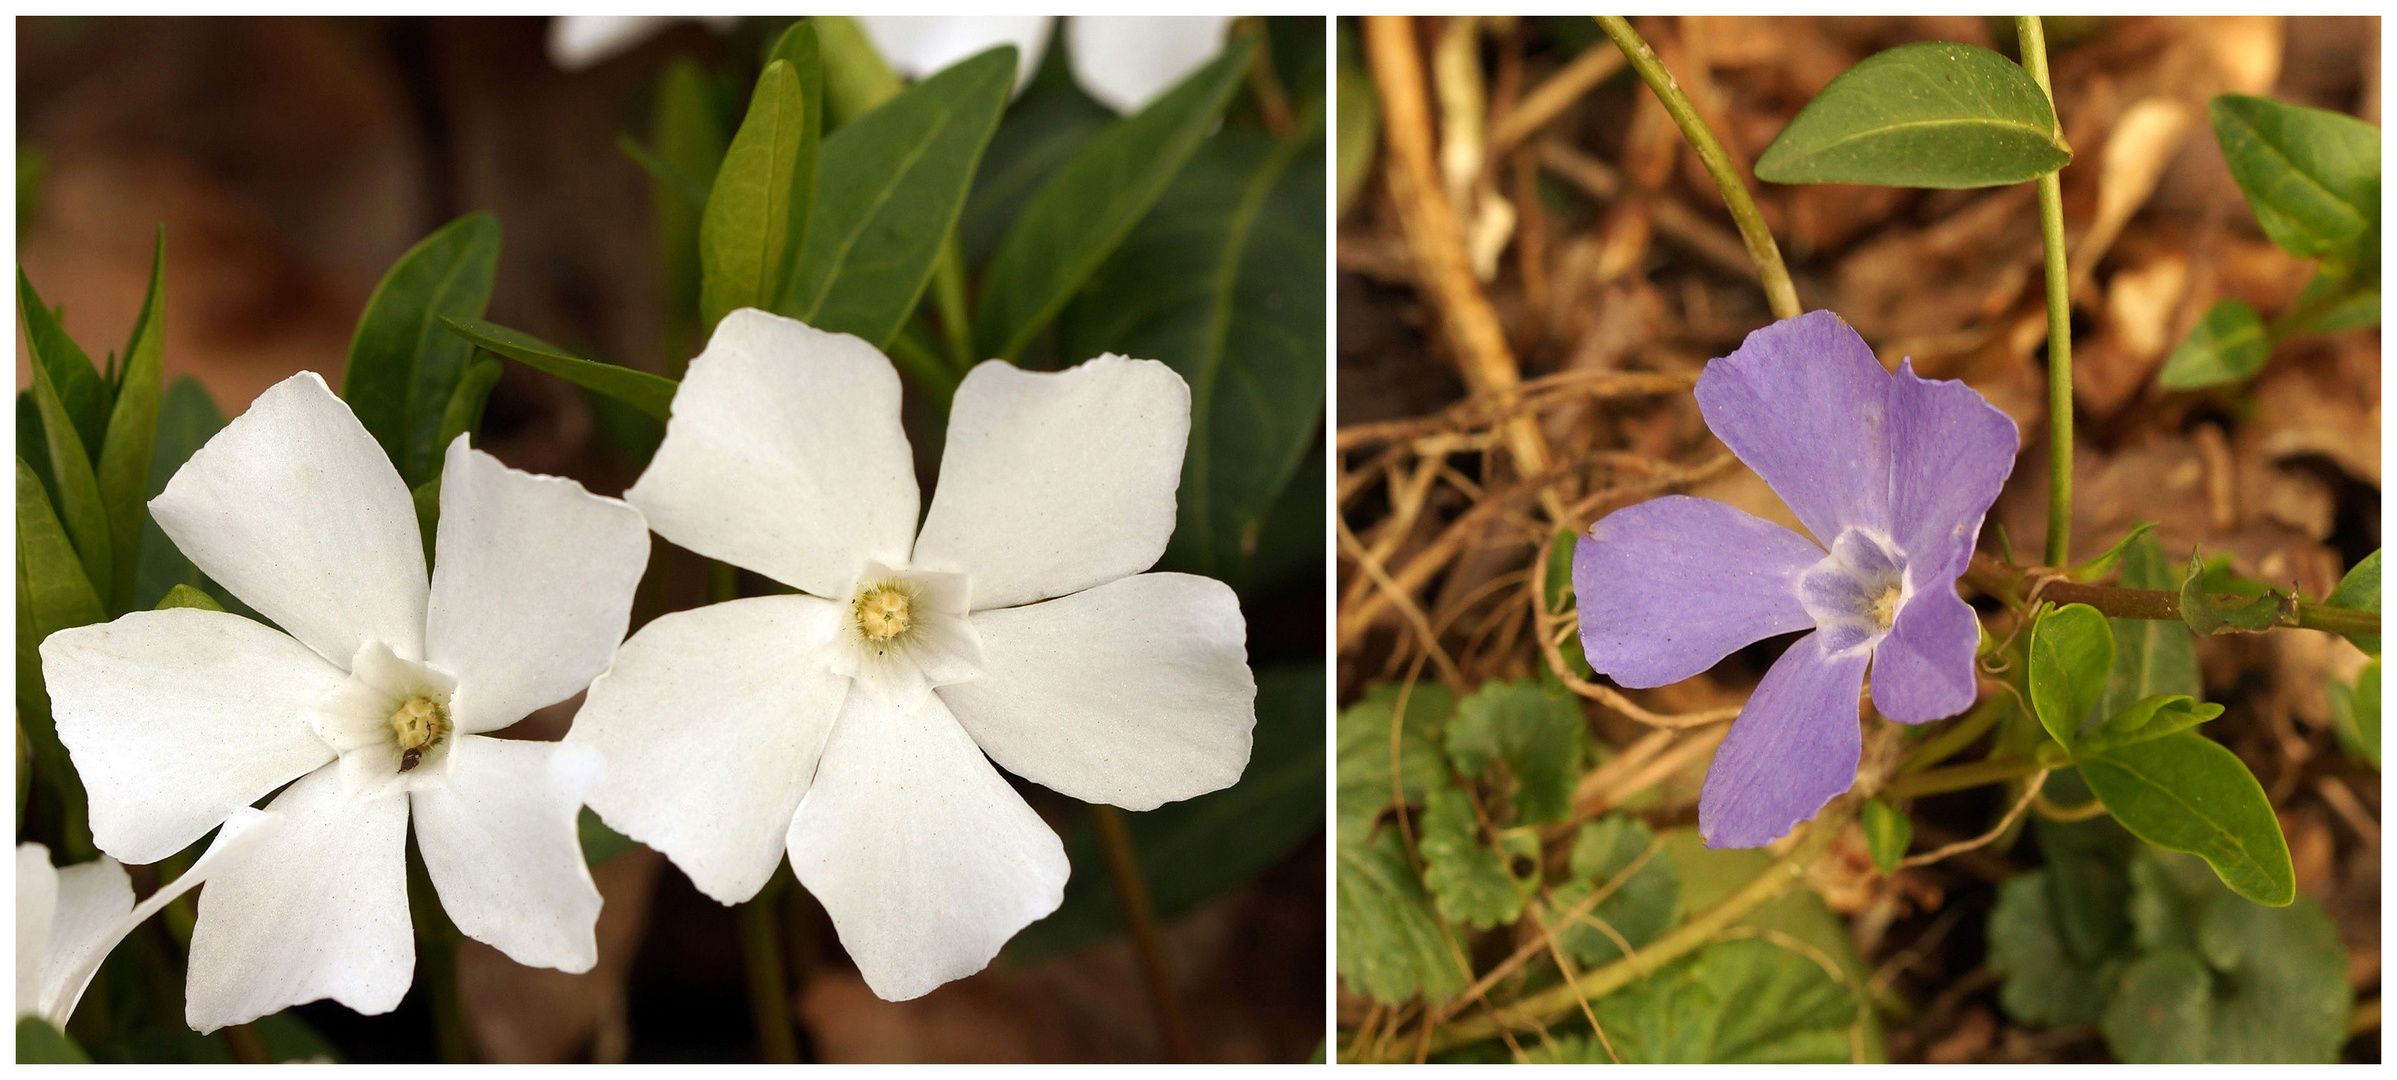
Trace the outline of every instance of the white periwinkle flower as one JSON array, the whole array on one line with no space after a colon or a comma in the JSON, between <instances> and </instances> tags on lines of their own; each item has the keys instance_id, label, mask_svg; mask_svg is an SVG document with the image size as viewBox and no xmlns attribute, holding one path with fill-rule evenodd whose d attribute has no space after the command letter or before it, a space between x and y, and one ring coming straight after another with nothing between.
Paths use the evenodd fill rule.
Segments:
<instances>
[{"instance_id":1,"label":"white periwinkle flower","mask_svg":"<svg viewBox=\"0 0 2397 1080\"><path fill-rule=\"evenodd\" d=\"M569 72L587 69L627 52L677 22L696 22L719 34L727 33L740 16L584 15L552 17L547 27L546 50L552 65Z\"/></svg>"},{"instance_id":2,"label":"white periwinkle flower","mask_svg":"<svg viewBox=\"0 0 2397 1080\"><path fill-rule=\"evenodd\" d=\"M588 747L483 737L581 689L605 667L628 622L632 593L647 561L648 533L637 511L566 480L510 470L460 437L448 446L431 580L409 491L374 439L312 371L274 385L192 457L149 506L160 526L197 567L283 629L194 607L142 612L53 634L40 647L59 732L87 788L95 844L128 864L163 859L270 792L282 824L252 850L220 867L202 896L190 954L186 1020L203 1033L326 996L369 1015L395 1008L411 982L414 957L403 850L411 818L432 884L457 927L527 965L586 971L595 961L594 921L601 902L579 852L575 815L602 765Z\"/></svg>"},{"instance_id":3,"label":"white periwinkle flower","mask_svg":"<svg viewBox=\"0 0 2397 1080\"><path fill-rule=\"evenodd\" d=\"M1078 16L1066 19L1069 58L1077 83L1094 98L1121 114L1135 112L1213 58L1221 50L1232 16ZM1019 53L1018 89L1032 77L1051 32L1051 16L857 16L857 21L876 48L899 74L920 79L999 44L1015 44Z\"/></svg>"},{"instance_id":4,"label":"white periwinkle flower","mask_svg":"<svg viewBox=\"0 0 2397 1080\"><path fill-rule=\"evenodd\" d=\"M127 872L116 860L105 855L93 861L61 868L52 866L46 846L36 843L20 843L17 861L17 1016L37 1016L63 1030L90 982L111 950L133 929L205 879L224 863L272 832L277 816L244 806L226 820L215 843L185 872L136 906Z\"/></svg>"},{"instance_id":5,"label":"white periwinkle flower","mask_svg":"<svg viewBox=\"0 0 2397 1080\"><path fill-rule=\"evenodd\" d=\"M900 419L901 385L890 360L862 340L747 308L727 315L679 388L663 443L628 497L665 539L799 589L666 615L634 634L590 692L567 740L599 746L611 767L589 802L609 825L666 853L707 894L728 905L756 894L786 849L797 877L824 905L869 986L885 1000L909 999L983 968L1011 935L1059 906L1069 866L1058 838L990 764L1083 800L1147 809L1233 784L1249 759L1256 687L1245 660L1245 625L1232 590L1214 579L1146 571L1163 552L1175 521L1175 496L1190 419L1188 386L1165 364L1107 355L1062 373L1030 373L996 361L977 366L956 390L937 491L918 531L918 485Z\"/></svg>"}]
</instances>

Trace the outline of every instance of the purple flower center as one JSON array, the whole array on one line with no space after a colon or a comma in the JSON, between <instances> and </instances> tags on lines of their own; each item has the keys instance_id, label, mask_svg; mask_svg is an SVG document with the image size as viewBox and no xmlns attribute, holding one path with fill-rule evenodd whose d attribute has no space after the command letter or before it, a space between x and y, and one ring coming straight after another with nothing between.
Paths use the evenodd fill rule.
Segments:
<instances>
[{"instance_id":1,"label":"purple flower center","mask_svg":"<svg viewBox=\"0 0 2397 1080\"><path fill-rule=\"evenodd\" d=\"M1837 536L1827 556L1799 574L1797 581L1798 598L1824 636L1823 647L1828 654L1868 650L1890 631L1909 592L1904 557L1884 538L1877 537L1860 528L1850 527Z\"/></svg>"}]
</instances>

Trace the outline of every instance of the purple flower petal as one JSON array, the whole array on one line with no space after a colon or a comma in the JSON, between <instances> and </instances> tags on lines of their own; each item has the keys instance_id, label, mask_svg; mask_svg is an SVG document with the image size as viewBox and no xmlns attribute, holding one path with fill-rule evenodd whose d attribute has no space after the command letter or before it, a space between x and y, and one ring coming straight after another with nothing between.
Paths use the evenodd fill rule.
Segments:
<instances>
[{"instance_id":1,"label":"purple flower petal","mask_svg":"<svg viewBox=\"0 0 2397 1080\"><path fill-rule=\"evenodd\" d=\"M1831 544L1846 527L1859 526L1889 534L1891 453L1884 424L1891 378L1856 332L1831 312L1819 310L1753 331L1734 354L1709 362L1693 391L1709 428L1781 497L1820 544Z\"/></svg>"},{"instance_id":2,"label":"purple flower petal","mask_svg":"<svg viewBox=\"0 0 2397 1080\"><path fill-rule=\"evenodd\" d=\"M1977 618L1972 608L1957 595L1950 578L1911 596L1899 610L1890 633L1875 646L1872 670L1872 698L1880 711L1894 720L1912 724L1951 716L1970 708L1977 695L1974 658L1979 639Z\"/></svg>"},{"instance_id":3,"label":"purple flower petal","mask_svg":"<svg viewBox=\"0 0 2397 1080\"><path fill-rule=\"evenodd\" d=\"M1709 848L1756 848L1786 834L1798 822L1811 818L1831 799L1852 786L1861 752L1858 700L1868 656L1863 650L1826 656L1820 634L1810 634L1796 641L1765 675L1715 755L1701 791L1699 830Z\"/></svg>"},{"instance_id":4,"label":"purple flower petal","mask_svg":"<svg viewBox=\"0 0 2397 1080\"><path fill-rule=\"evenodd\" d=\"M1910 361L1901 364L1889 387L1887 411L1891 452L1891 536L1906 554L1916 589L1927 589L1935 583L1943 588L1965 569L1985 515L2013 467L2020 437L2013 421L1966 384L1952 380L1924 380L1914 376Z\"/></svg>"},{"instance_id":5,"label":"purple flower petal","mask_svg":"<svg viewBox=\"0 0 2397 1080\"><path fill-rule=\"evenodd\" d=\"M1796 533L1716 501L1684 496L1666 496L1621 509L1594 524L1576 543L1573 571L1584 653L1592 668L1629 687L1655 687L1686 679L1708 669L1733 650L1769 636L1810 627L1814 622L1796 595L1795 576L1824 557L1823 550Z\"/></svg>"}]
</instances>

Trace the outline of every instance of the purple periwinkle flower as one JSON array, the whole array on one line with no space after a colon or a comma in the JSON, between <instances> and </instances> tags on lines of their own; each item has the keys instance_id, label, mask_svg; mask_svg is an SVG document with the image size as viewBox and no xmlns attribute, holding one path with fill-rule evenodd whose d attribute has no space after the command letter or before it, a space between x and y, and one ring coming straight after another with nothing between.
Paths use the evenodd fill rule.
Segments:
<instances>
[{"instance_id":1,"label":"purple periwinkle flower","mask_svg":"<svg viewBox=\"0 0 2397 1080\"><path fill-rule=\"evenodd\" d=\"M1672 495L1626 507L1595 523L1577 543L1573 569L1584 652L1592 668L1631 688L1656 687L1698 675L1738 648L1773 635L1809 629L1770 667L1718 749L1700 795L1700 833L1711 847L1756 847L1782 836L1852 784L1861 753L1858 701L1869 662L1876 707L1895 721L1920 723L1961 713L1975 701L1976 616L1953 587L1969 560L1984 517L2011 469L2019 438L2013 421L1960 381L1919 379L1904 362L1893 376L1845 321L1820 310L1754 331L1732 355L1709 362L1694 393L1709 427L1782 498L1815 540L1712 500Z\"/></svg>"}]
</instances>

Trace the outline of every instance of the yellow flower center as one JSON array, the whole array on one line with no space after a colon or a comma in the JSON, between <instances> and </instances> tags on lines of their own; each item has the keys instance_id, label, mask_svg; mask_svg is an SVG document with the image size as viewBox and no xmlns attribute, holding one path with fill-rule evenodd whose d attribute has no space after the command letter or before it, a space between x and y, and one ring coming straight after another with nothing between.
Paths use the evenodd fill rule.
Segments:
<instances>
[{"instance_id":1,"label":"yellow flower center","mask_svg":"<svg viewBox=\"0 0 2397 1080\"><path fill-rule=\"evenodd\" d=\"M408 772L421 763L424 754L439 745L451 733L451 723L446 708L425 696L413 696L400 705L390 716L389 723L401 752L400 772Z\"/></svg>"},{"instance_id":2,"label":"yellow flower center","mask_svg":"<svg viewBox=\"0 0 2397 1080\"><path fill-rule=\"evenodd\" d=\"M859 631L868 641L878 644L887 643L905 634L913 623L912 598L895 584L885 583L872 586L861 592L853 603L854 614Z\"/></svg>"},{"instance_id":3,"label":"yellow flower center","mask_svg":"<svg viewBox=\"0 0 2397 1080\"><path fill-rule=\"evenodd\" d=\"M1889 630L1893 624L1897 607L1902 597L1902 583L1893 580L1871 605L1871 614L1878 629L1885 632Z\"/></svg>"}]
</instances>

